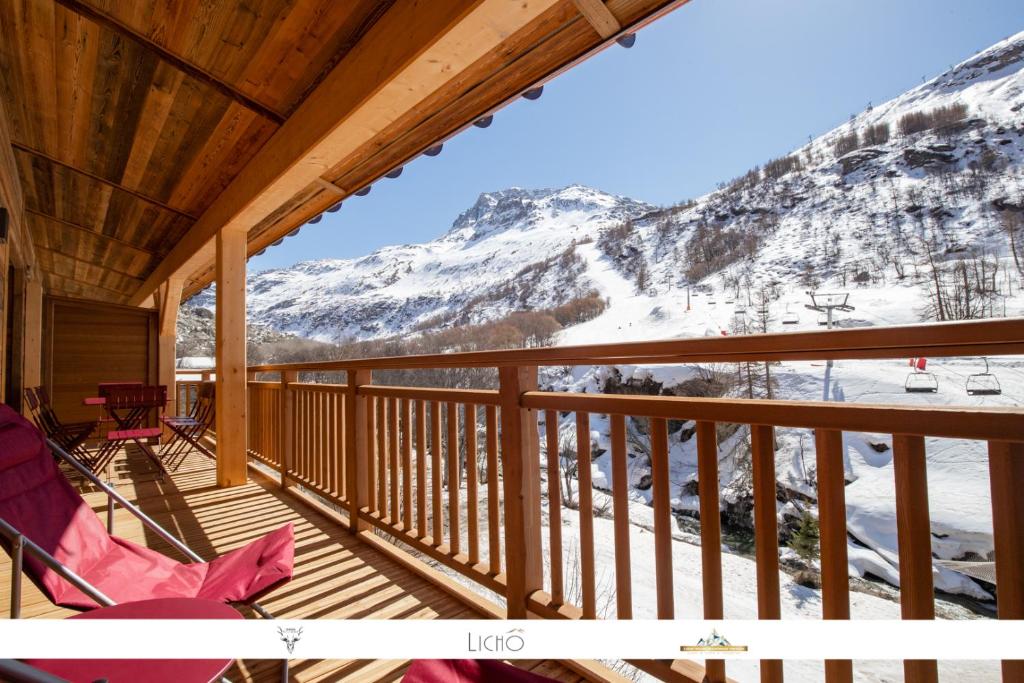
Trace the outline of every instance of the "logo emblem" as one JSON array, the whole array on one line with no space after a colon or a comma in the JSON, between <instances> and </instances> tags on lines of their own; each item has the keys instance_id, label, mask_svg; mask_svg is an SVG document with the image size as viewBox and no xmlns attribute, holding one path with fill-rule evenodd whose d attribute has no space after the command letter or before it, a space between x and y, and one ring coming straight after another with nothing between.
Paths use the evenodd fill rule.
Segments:
<instances>
[{"instance_id":1,"label":"logo emblem","mask_svg":"<svg viewBox=\"0 0 1024 683\"><path fill-rule=\"evenodd\" d=\"M681 646L680 650L686 652L746 652L749 648L744 645L733 645L723 636L718 633L717 630L713 630L707 637L700 639L696 645Z\"/></svg>"},{"instance_id":2,"label":"logo emblem","mask_svg":"<svg viewBox=\"0 0 1024 683\"><path fill-rule=\"evenodd\" d=\"M278 627L278 632L281 640L285 645L289 654L293 654L296 643L300 640L303 632L303 628L286 628Z\"/></svg>"}]
</instances>

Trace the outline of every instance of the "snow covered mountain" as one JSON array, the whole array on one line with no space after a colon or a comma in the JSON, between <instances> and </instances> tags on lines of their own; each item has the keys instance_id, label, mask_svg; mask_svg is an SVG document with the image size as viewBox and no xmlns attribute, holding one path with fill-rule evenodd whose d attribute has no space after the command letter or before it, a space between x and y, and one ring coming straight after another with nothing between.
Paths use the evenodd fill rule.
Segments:
<instances>
[{"instance_id":1,"label":"snow covered mountain","mask_svg":"<svg viewBox=\"0 0 1024 683\"><path fill-rule=\"evenodd\" d=\"M655 210L651 205L576 185L556 190L527 190L516 188L482 194L474 205L460 215L445 235L429 243L386 247L358 259L309 261L287 268L260 272L249 277L249 319L289 333L325 341L361 340L409 333L416 325L440 316L459 314L472 299L477 302L462 322L479 322L517 309L540 308L563 302L561 296L580 269L571 263L559 264L529 280L528 291L514 288L517 273L563 252L575 241L594 239L604 229ZM205 293L194 299L192 304L212 306L213 294Z\"/></svg>"}]
</instances>

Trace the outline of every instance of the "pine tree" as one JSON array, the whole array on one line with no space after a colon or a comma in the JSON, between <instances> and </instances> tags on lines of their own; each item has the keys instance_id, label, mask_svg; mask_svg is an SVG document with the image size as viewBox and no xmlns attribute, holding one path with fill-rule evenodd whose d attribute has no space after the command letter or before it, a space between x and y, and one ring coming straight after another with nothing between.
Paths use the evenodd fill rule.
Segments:
<instances>
[{"instance_id":1,"label":"pine tree","mask_svg":"<svg viewBox=\"0 0 1024 683\"><path fill-rule=\"evenodd\" d=\"M819 556L819 523L809 512L804 511L799 525L789 539L788 546L793 550L803 559L809 562Z\"/></svg>"}]
</instances>

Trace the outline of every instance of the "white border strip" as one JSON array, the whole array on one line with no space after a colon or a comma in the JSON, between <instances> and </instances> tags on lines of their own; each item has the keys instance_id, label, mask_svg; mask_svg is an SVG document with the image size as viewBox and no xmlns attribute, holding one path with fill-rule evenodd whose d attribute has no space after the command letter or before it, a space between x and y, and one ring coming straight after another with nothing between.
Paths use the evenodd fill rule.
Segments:
<instances>
[{"instance_id":1,"label":"white border strip","mask_svg":"<svg viewBox=\"0 0 1024 683\"><path fill-rule=\"evenodd\" d=\"M991 660L1022 657L1024 621L969 620L913 621L883 620L837 621L791 620L780 622L731 620L726 622L687 620L666 621L644 620L624 621L370 620L60 620L0 620L0 658L172 658L179 659L212 658L254 659L288 657L322 659L513 658L518 659L705 659L890 659ZM714 631L739 650L681 651L682 646L695 646ZM278 629L301 629L290 656Z\"/></svg>"}]
</instances>

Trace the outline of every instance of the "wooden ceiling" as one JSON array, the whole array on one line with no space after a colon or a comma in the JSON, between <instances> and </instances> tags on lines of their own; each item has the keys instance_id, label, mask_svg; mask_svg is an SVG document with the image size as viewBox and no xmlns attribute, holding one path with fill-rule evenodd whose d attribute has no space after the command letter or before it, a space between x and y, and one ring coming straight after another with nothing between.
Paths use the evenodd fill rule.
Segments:
<instances>
[{"instance_id":1,"label":"wooden ceiling","mask_svg":"<svg viewBox=\"0 0 1024 683\"><path fill-rule=\"evenodd\" d=\"M212 280L211 238L222 225L244 220L251 255L358 189L607 44L618 33L629 31L680 4L682 0L431 0L221 0L0 0L0 91L24 199L24 214L47 291L58 295L141 304L168 277L185 278L187 295Z\"/></svg>"}]
</instances>

